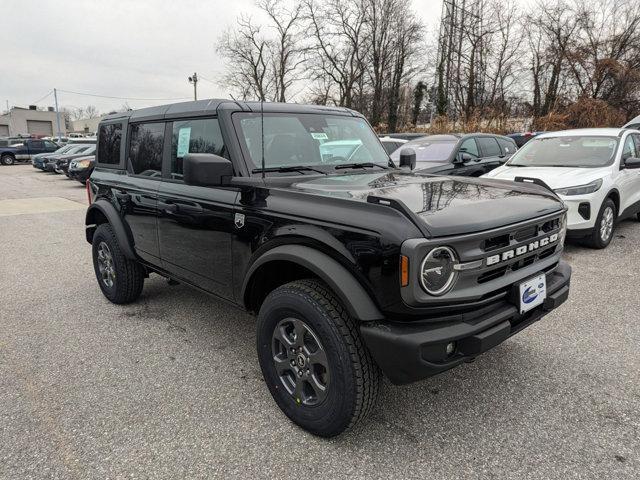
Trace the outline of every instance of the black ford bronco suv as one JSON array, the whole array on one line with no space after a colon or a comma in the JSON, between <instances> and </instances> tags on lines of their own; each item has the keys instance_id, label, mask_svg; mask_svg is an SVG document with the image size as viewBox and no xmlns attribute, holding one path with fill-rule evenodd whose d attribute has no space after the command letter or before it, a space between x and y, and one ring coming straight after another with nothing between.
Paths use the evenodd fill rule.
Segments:
<instances>
[{"instance_id":1,"label":"black ford bronco suv","mask_svg":"<svg viewBox=\"0 0 640 480\"><path fill-rule=\"evenodd\" d=\"M199 289L257 314L257 354L267 387L283 412L298 425L317 435L335 436L365 417L376 401L382 371L394 384L403 384L432 376L469 361L540 319L568 298L571 269L561 258L565 233L565 206L554 194L537 185L484 179L421 175L412 171L416 155L408 148L394 165L364 117L345 108L208 100L145 109L107 116L100 125L95 169L87 185L91 203L86 216L86 239L91 243L96 276L103 294L115 304L135 301L142 292L144 279L153 272Z\"/></svg>"}]
</instances>

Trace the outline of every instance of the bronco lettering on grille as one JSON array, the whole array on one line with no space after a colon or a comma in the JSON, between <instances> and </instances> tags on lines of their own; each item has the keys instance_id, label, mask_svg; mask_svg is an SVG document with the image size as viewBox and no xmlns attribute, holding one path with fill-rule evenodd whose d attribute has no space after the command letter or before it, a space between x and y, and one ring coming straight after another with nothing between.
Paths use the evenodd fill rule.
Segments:
<instances>
[{"instance_id":1,"label":"bronco lettering on grille","mask_svg":"<svg viewBox=\"0 0 640 480\"><path fill-rule=\"evenodd\" d=\"M486 266L494 265L534 251L552 244L558 240L560 234L556 233L549 236L529 243L510 250L505 251L499 254L493 255L486 258Z\"/></svg>"}]
</instances>

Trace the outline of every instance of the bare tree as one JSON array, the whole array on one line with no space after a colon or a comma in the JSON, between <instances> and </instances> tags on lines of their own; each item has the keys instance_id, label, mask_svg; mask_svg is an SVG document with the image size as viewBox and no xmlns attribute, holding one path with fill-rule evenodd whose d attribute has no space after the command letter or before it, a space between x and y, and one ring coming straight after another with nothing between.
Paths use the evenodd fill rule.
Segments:
<instances>
[{"instance_id":1,"label":"bare tree","mask_svg":"<svg viewBox=\"0 0 640 480\"><path fill-rule=\"evenodd\" d=\"M88 105L84 110L84 112L85 118L90 119L98 117L100 115L98 109L93 105Z\"/></svg>"},{"instance_id":2,"label":"bare tree","mask_svg":"<svg viewBox=\"0 0 640 480\"><path fill-rule=\"evenodd\" d=\"M409 98L409 90L403 86L407 87L414 74L420 69L416 62L417 58L421 51L420 47L423 36L423 26L410 11L403 11L401 15L396 16L392 25L394 38L392 64L390 79L388 109L388 127L391 132L397 130L399 122L399 108L402 102L402 95L407 101Z\"/></svg>"},{"instance_id":3,"label":"bare tree","mask_svg":"<svg viewBox=\"0 0 640 480\"><path fill-rule=\"evenodd\" d=\"M314 46L310 51L309 66L311 70L313 80L325 82L329 78L337 91L335 97L331 95L331 103L351 108L354 102L354 93L358 84L365 72L365 61L367 54L367 44L365 40L366 28L366 0L327 0L320 4L314 0L304 0L305 8L305 16L309 25L309 33L313 36Z\"/></svg>"},{"instance_id":4,"label":"bare tree","mask_svg":"<svg viewBox=\"0 0 640 480\"><path fill-rule=\"evenodd\" d=\"M268 44L271 56L270 60L275 92L275 100L281 102L287 102L287 92L299 78L300 68L304 61L303 54L306 50L305 43L302 38L301 28L302 4L298 3L288 9L281 0L261 0L258 5L267 15L276 34L275 38Z\"/></svg>"},{"instance_id":5,"label":"bare tree","mask_svg":"<svg viewBox=\"0 0 640 480\"><path fill-rule=\"evenodd\" d=\"M261 28L255 24L249 16L241 15L237 20L235 27L226 29L218 40L217 50L220 55L227 60L227 72L223 78L222 83L237 93L243 99L253 98L264 101L275 97L269 61L269 47L267 41L261 33Z\"/></svg>"}]
</instances>

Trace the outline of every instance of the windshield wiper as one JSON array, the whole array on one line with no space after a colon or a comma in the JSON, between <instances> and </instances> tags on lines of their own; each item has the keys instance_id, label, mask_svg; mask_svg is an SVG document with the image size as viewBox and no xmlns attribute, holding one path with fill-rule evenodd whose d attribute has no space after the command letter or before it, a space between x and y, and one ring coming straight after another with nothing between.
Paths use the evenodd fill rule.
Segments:
<instances>
[{"instance_id":1,"label":"windshield wiper","mask_svg":"<svg viewBox=\"0 0 640 480\"><path fill-rule=\"evenodd\" d=\"M388 169L389 167L380 164L369 162L365 162L367 163L358 163L342 164L335 166L335 170L351 168L365 168L378 167L384 169Z\"/></svg>"},{"instance_id":2,"label":"windshield wiper","mask_svg":"<svg viewBox=\"0 0 640 480\"><path fill-rule=\"evenodd\" d=\"M319 173L327 176L327 173L321 170L307 166L300 165L302 166L290 166L270 167L253 169L251 173L274 172L296 172L311 171Z\"/></svg>"}]
</instances>

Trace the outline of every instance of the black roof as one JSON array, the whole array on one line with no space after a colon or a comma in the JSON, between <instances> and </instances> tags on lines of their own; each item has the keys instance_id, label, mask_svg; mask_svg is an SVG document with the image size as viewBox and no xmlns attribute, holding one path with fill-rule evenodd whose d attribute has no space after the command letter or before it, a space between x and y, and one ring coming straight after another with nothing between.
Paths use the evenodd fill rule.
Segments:
<instances>
[{"instance_id":1,"label":"black roof","mask_svg":"<svg viewBox=\"0 0 640 480\"><path fill-rule=\"evenodd\" d=\"M262 109L266 112L317 113L321 112L346 115L361 115L354 111L343 107L336 107L287 103L264 102L252 101L248 102L223 99L206 99L197 101L183 102L151 107L110 114L105 117L102 121L127 118L132 121L161 119L165 117L198 116L215 114L219 108L225 108L250 112L258 112Z\"/></svg>"}]
</instances>

